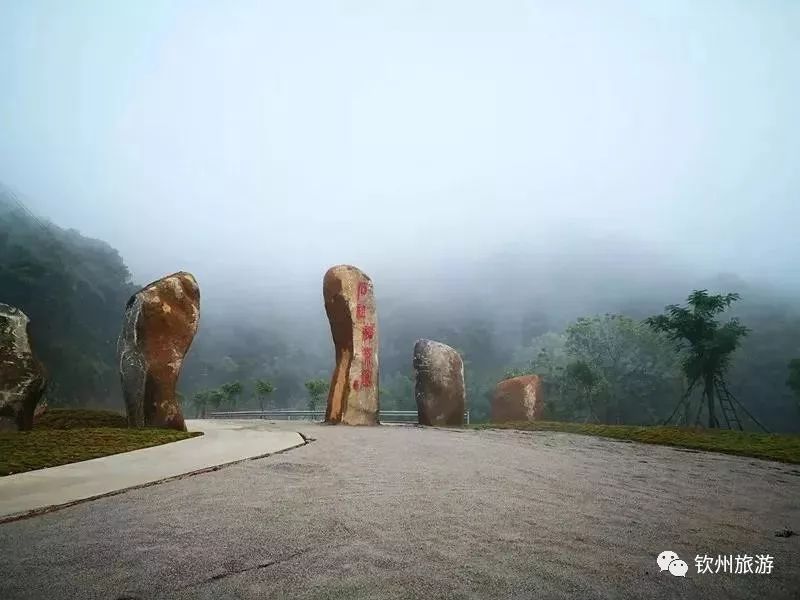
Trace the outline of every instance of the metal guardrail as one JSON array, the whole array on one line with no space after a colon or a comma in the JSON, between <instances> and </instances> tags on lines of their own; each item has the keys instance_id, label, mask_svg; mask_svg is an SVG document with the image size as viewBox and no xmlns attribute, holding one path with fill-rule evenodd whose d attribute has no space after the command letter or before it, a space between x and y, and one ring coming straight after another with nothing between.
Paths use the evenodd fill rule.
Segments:
<instances>
[{"instance_id":1,"label":"metal guardrail","mask_svg":"<svg viewBox=\"0 0 800 600\"><path fill-rule=\"evenodd\" d=\"M228 418L251 419L293 420L324 420L326 412L322 411L294 410L284 409L275 409L277 410L253 411L238 411L216 412L207 413L208 418Z\"/></svg>"},{"instance_id":2,"label":"metal guardrail","mask_svg":"<svg viewBox=\"0 0 800 600\"><path fill-rule=\"evenodd\" d=\"M294 410L288 409L275 409L271 410L212 412L207 414L208 418L287 420L322 421L325 417L325 411ZM417 411L387 410L379 412L379 418L381 422L389 423L394 422L411 422L415 423L419 420ZM467 425L470 421L470 411L466 410L464 414L464 420Z\"/></svg>"}]
</instances>

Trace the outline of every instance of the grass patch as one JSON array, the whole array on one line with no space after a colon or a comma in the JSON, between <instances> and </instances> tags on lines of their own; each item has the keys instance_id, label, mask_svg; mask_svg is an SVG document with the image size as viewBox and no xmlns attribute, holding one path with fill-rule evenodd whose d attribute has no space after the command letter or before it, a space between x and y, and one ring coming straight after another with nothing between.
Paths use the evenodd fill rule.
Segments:
<instances>
[{"instance_id":1,"label":"grass patch","mask_svg":"<svg viewBox=\"0 0 800 600\"><path fill-rule=\"evenodd\" d=\"M110 411L103 410L50 408L44 414L37 418L34 424L34 430L49 429L99 428L101 427L127 428L127 420L125 415Z\"/></svg>"},{"instance_id":2,"label":"grass patch","mask_svg":"<svg viewBox=\"0 0 800 600\"><path fill-rule=\"evenodd\" d=\"M764 459L796 464L800 464L800 435L776 434L662 426L637 426L590 424L563 422L534 421L532 422L514 422L498 424L477 424L469 427L476 429L510 429L534 431L554 431L634 441L644 443L703 450Z\"/></svg>"},{"instance_id":3,"label":"grass patch","mask_svg":"<svg viewBox=\"0 0 800 600\"><path fill-rule=\"evenodd\" d=\"M97 411L81 409L50 409L37 420L32 431L16 432L0 432L0 476L71 463L163 444L190 438L201 434L197 432L184 432L168 429L149 428L129 429L124 416L108 411Z\"/></svg>"}]
</instances>

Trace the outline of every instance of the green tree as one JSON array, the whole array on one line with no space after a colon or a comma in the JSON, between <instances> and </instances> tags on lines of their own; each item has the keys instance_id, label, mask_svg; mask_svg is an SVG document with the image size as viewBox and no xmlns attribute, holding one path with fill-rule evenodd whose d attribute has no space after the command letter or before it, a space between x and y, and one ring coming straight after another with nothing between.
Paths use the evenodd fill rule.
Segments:
<instances>
[{"instance_id":1,"label":"green tree","mask_svg":"<svg viewBox=\"0 0 800 600\"><path fill-rule=\"evenodd\" d=\"M680 375L678 362L665 336L626 316L610 314L601 317L581 318L567 328L565 346L570 362L563 370L564 385L576 395L575 403L590 420L596 418L608 423L652 423L663 417L668 401L680 393Z\"/></svg>"},{"instance_id":2,"label":"green tree","mask_svg":"<svg viewBox=\"0 0 800 600\"><path fill-rule=\"evenodd\" d=\"M235 410L239 399L244 391L243 385L237 381L224 384L219 388L224 397L225 402L230 406L232 410Z\"/></svg>"},{"instance_id":3,"label":"green tree","mask_svg":"<svg viewBox=\"0 0 800 600\"><path fill-rule=\"evenodd\" d=\"M215 410L219 410L220 406L227 400L226 394L220 389L213 389L208 391L208 405L215 409Z\"/></svg>"},{"instance_id":4,"label":"green tree","mask_svg":"<svg viewBox=\"0 0 800 600\"><path fill-rule=\"evenodd\" d=\"M275 388L269 380L256 379L254 383L254 388L256 396L258 397L260 410L262 412L264 411L265 403L269 398L271 394L275 391Z\"/></svg>"},{"instance_id":5,"label":"green tree","mask_svg":"<svg viewBox=\"0 0 800 600\"><path fill-rule=\"evenodd\" d=\"M304 384L309 396L308 403L308 410L315 411L323 404L325 395L328 391L329 387L329 381L320 378L309 380Z\"/></svg>"},{"instance_id":6,"label":"green tree","mask_svg":"<svg viewBox=\"0 0 800 600\"><path fill-rule=\"evenodd\" d=\"M192 397L192 402L196 410L196 418L206 418L207 409L209 405L211 393L209 390L200 390L202 391L195 392Z\"/></svg>"},{"instance_id":7,"label":"green tree","mask_svg":"<svg viewBox=\"0 0 800 600\"><path fill-rule=\"evenodd\" d=\"M578 360L568 364L564 372L565 386L574 390L575 404L585 410L585 420L595 422L599 421L598 411L596 405L598 398L602 398L605 392L604 385L606 379L583 360Z\"/></svg>"},{"instance_id":8,"label":"green tree","mask_svg":"<svg viewBox=\"0 0 800 600\"><path fill-rule=\"evenodd\" d=\"M566 375L566 369L571 360L566 350L566 336L562 333L547 332L533 339L529 347L525 349L526 354L530 353L531 349L537 349L537 353L525 368L516 370L516 374L536 374L542 378L545 392L545 418L556 420L574 420L579 418L578 412L577 399L571 397L569 382Z\"/></svg>"},{"instance_id":9,"label":"green tree","mask_svg":"<svg viewBox=\"0 0 800 600\"><path fill-rule=\"evenodd\" d=\"M732 356L749 330L734 317L725 323L717 321L717 316L726 310L741 297L737 294L711 295L705 290L695 290L687 299L688 306L670 305L665 308L665 314L650 317L644 321L655 331L666 334L675 344L682 358L681 365L688 383L685 399L688 401L689 396L696 385L702 386L702 396L705 400L709 428L717 428L720 424L716 411L716 405L721 395L727 393L725 378Z\"/></svg>"}]
</instances>

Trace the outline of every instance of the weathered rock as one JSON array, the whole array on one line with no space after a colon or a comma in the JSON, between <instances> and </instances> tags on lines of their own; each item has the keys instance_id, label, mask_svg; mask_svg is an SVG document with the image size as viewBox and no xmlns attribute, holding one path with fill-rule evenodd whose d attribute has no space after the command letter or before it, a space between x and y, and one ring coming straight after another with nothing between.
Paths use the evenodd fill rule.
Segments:
<instances>
[{"instance_id":1,"label":"weathered rock","mask_svg":"<svg viewBox=\"0 0 800 600\"><path fill-rule=\"evenodd\" d=\"M414 349L413 365L416 372L415 395L418 411L418 422L423 425L463 425L465 402L465 394L463 361L457 351L451 347L442 343L425 339L416 341Z\"/></svg>"},{"instance_id":2,"label":"weathered rock","mask_svg":"<svg viewBox=\"0 0 800 600\"><path fill-rule=\"evenodd\" d=\"M46 379L43 367L33 352L29 328L30 320L22 311L9 305L0 303L0 430L30 430L33 426L34 411L45 390Z\"/></svg>"},{"instance_id":3,"label":"weathered rock","mask_svg":"<svg viewBox=\"0 0 800 600\"><path fill-rule=\"evenodd\" d=\"M127 304L118 346L120 372L129 425L133 427L151 426L186 430L180 404L176 394L176 387L183 361L198 328L200 292L195 278L189 273L179 272L152 283L133 295Z\"/></svg>"},{"instance_id":4,"label":"weathered rock","mask_svg":"<svg viewBox=\"0 0 800 600\"><path fill-rule=\"evenodd\" d=\"M329 320L335 349L336 362L330 386L326 414L326 422L354 425L374 425L379 423L379 368L377 319L372 280L357 268L349 265L338 265L328 270L324 276L323 291L326 312Z\"/></svg>"},{"instance_id":5,"label":"weathered rock","mask_svg":"<svg viewBox=\"0 0 800 600\"><path fill-rule=\"evenodd\" d=\"M44 400L37 405L34 411L33 419L34 417L34 422L41 417L46 413L48 408L48 404L46 400Z\"/></svg>"},{"instance_id":6,"label":"weathered rock","mask_svg":"<svg viewBox=\"0 0 800 600\"><path fill-rule=\"evenodd\" d=\"M527 421L538 420L542 418L544 406L544 399L542 381L538 375L526 375L505 380L498 383L493 396L491 406L491 418L492 422Z\"/></svg>"}]
</instances>

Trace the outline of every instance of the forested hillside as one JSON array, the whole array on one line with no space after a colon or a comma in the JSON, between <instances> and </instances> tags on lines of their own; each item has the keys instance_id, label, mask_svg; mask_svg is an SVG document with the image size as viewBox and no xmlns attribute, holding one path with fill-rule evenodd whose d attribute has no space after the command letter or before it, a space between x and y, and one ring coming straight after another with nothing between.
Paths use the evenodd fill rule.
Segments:
<instances>
[{"instance_id":1,"label":"forested hillside","mask_svg":"<svg viewBox=\"0 0 800 600\"><path fill-rule=\"evenodd\" d=\"M743 297L725 317L738 316L751 330L735 355L729 379L732 392L772 431L800 431L800 402L787 385L789 361L800 356L800 309L795 299L730 276L704 279L692 274L676 274L654 256L647 268L632 272L624 262L625 249L593 246L581 255L572 248L561 255L553 249L547 262L510 256L481 264L463 264L427 284L416 279L415 296L399 285L381 285L380 274L375 275L381 343L380 401L385 408L415 409L411 355L415 340L424 336L458 348L464 357L469 407L475 420L487 419L490 395L497 380L512 374L539 373L548 381L548 416L552 419L634 424L656 424L671 412L686 385L672 344L642 323L643 318L661 312L665 305L683 302L691 289L706 288L718 292L736 291ZM115 352L124 304L137 287L119 253L109 245L32 217L7 197L0 197L0 301L19 307L30 316L35 345L52 379L48 397L51 404L122 408ZM236 308L214 299L202 303L201 327L185 364L180 386L188 417L200 411L202 403L223 407L307 407L309 381L329 378L334 355L320 296L318 306L257 308L265 299L252 298L249 305ZM200 280L201 288L207 292L215 283ZM164 275L183 265L164 265Z\"/></svg>"},{"instance_id":2,"label":"forested hillside","mask_svg":"<svg viewBox=\"0 0 800 600\"><path fill-rule=\"evenodd\" d=\"M116 342L125 301L135 289L129 272L118 252L105 242L84 237L77 231L63 229L28 214L0 189L0 301L21 308L31 320L31 331L37 353L48 371L50 386L47 396L50 401L61 405L92 406L117 405L120 396L115 354Z\"/></svg>"}]
</instances>

